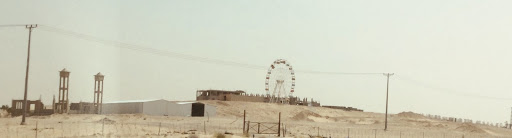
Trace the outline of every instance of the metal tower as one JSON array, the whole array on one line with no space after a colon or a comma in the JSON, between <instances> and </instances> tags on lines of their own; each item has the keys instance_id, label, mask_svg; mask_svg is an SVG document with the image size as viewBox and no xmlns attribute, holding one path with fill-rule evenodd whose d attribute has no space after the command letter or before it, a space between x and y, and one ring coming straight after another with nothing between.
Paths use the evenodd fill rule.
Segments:
<instances>
[{"instance_id":1,"label":"metal tower","mask_svg":"<svg viewBox=\"0 0 512 138\"><path fill-rule=\"evenodd\" d=\"M94 75L95 79L94 90L94 105L95 113L100 114L102 110L103 92L103 85L104 75L100 74L102 73L96 73L98 74Z\"/></svg>"},{"instance_id":2,"label":"metal tower","mask_svg":"<svg viewBox=\"0 0 512 138\"><path fill-rule=\"evenodd\" d=\"M62 71L60 71L59 91L58 103L56 104L56 108L53 109L56 109L57 113L68 113L69 103L68 95L69 85L69 74L71 73L64 68Z\"/></svg>"}]
</instances>

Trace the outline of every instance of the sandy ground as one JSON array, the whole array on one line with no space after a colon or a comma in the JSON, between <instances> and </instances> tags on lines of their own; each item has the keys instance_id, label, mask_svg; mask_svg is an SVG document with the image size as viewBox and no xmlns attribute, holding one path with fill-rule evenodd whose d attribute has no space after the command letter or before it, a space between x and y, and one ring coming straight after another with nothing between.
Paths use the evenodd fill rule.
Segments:
<instances>
[{"instance_id":1,"label":"sandy ground","mask_svg":"<svg viewBox=\"0 0 512 138\"><path fill-rule=\"evenodd\" d=\"M0 118L0 137L12 138L19 137L68 137L188 137L216 137L222 134L228 137L244 137L242 133L243 121L243 109L247 112L246 120L252 122L250 136L261 137L276 137L276 135L270 134L263 135L254 133L258 130L256 122L277 122L281 111L281 122L286 130L285 137L307 137L318 136L338 138L417 138L487 138L491 137L504 138L512 138L512 130L501 128L474 124L450 122L426 118L418 114L406 112L389 116L388 131L383 131L384 125L384 115L380 113L358 112L351 112L320 107L312 107L270 104L266 103L238 102L204 101L205 103L217 106L217 117L180 117L133 115L80 115L76 114L66 115L36 116L27 118L28 125L19 125L22 117L8 118ZM273 132L276 128L271 125L262 123L259 131L266 132Z\"/></svg>"}]
</instances>

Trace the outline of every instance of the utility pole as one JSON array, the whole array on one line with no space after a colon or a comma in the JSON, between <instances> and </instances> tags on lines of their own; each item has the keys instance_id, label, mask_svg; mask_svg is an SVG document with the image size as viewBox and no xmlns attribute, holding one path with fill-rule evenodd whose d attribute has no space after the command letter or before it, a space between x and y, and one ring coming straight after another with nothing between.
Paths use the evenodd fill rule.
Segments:
<instances>
[{"instance_id":1,"label":"utility pole","mask_svg":"<svg viewBox=\"0 0 512 138\"><path fill-rule=\"evenodd\" d=\"M510 118L510 122L509 122L509 129L512 129L512 110L511 110L511 118ZM512 109L512 108L511 108Z\"/></svg>"},{"instance_id":2,"label":"utility pole","mask_svg":"<svg viewBox=\"0 0 512 138\"><path fill-rule=\"evenodd\" d=\"M386 96L386 104L385 119L385 126L384 131L388 130L387 129L387 125L388 109L388 101L389 85L389 77L395 74L393 73L384 73L385 76L387 76L387 81Z\"/></svg>"},{"instance_id":3,"label":"utility pole","mask_svg":"<svg viewBox=\"0 0 512 138\"><path fill-rule=\"evenodd\" d=\"M24 26L28 29L29 29L28 49L27 59L26 74L25 80L24 97L23 105L22 120L21 125L26 125L25 119L26 121L27 104L27 89L28 83L29 69L30 53L30 49L31 35L32 29L37 27L37 24L34 25L28 25Z\"/></svg>"}]
</instances>

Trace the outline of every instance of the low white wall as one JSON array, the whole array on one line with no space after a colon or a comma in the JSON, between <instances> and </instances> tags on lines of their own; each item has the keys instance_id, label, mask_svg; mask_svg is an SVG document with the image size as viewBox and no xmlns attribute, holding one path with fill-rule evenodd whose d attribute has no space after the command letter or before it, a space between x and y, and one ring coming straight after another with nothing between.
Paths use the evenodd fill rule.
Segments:
<instances>
[{"instance_id":1,"label":"low white wall","mask_svg":"<svg viewBox=\"0 0 512 138\"><path fill-rule=\"evenodd\" d=\"M135 102L137 103L106 103L102 104L102 110L101 114L134 114L143 113L143 103L139 102Z\"/></svg>"}]
</instances>

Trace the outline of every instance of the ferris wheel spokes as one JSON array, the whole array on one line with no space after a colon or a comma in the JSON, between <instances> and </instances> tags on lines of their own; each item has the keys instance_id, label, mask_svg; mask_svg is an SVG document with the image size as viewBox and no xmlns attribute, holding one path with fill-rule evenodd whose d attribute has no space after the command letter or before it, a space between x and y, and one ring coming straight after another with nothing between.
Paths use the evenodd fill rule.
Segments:
<instances>
[{"instance_id":1,"label":"ferris wheel spokes","mask_svg":"<svg viewBox=\"0 0 512 138\"><path fill-rule=\"evenodd\" d=\"M267 72L266 76L265 85L265 89L267 94L270 98L269 102L288 103L291 96L293 96L294 91L295 87L295 74L293 69L291 65L286 60L282 59L278 59L271 64ZM273 88L272 92L269 90ZM289 91L286 90L289 89Z\"/></svg>"}]
</instances>

